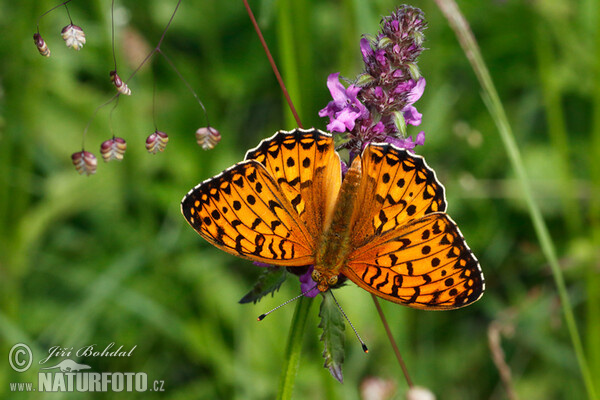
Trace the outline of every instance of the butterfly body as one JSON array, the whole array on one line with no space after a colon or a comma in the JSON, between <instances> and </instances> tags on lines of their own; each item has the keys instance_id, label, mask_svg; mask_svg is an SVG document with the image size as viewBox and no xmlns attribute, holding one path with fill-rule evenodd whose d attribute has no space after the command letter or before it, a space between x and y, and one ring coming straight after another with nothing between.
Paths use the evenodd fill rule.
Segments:
<instances>
[{"instance_id":1,"label":"butterfly body","mask_svg":"<svg viewBox=\"0 0 600 400\"><path fill-rule=\"evenodd\" d=\"M347 172L341 186L334 206L330 224L326 228L320 242L315 258L314 272L312 277L320 291L326 291L330 287L337 283L340 272L347 262L347 258L351 251L351 232L350 228L351 220L356 204L356 198L360 182L360 160L358 157Z\"/></svg>"},{"instance_id":2,"label":"butterfly body","mask_svg":"<svg viewBox=\"0 0 600 400\"><path fill-rule=\"evenodd\" d=\"M255 261L287 267L314 266L313 277L319 290L324 291L337 284L341 276L348 278L362 288L387 300L422 309L451 309L468 305L480 297L484 289L483 275L476 259L468 247L457 226L444 211L446 204L443 187L422 158L388 144L370 144L355 159L342 181L340 159L335 151L331 135L317 130L296 130L288 132L280 131L246 154L246 160L193 188L182 200L182 213L195 230L210 243L232 254Z\"/></svg>"}]
</instances>

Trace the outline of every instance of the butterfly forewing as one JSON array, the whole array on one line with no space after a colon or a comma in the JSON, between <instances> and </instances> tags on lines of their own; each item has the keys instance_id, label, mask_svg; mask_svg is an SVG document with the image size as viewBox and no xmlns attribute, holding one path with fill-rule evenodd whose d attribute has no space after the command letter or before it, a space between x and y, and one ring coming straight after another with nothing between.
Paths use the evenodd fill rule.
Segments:
<instances>
[{"instance_id":1,"label":"butterfly forewing","mask_svg":"<svg viewBox=\"0 0 600 400\"><path fill-rule=\"evenodd\" d=\"M331 214L341 183L341 169L339 156L335 151L332 136L314 129L310 130L298 129L290 132L279 132L271 138L264 141L256 148L247 153L246 159L253 159L263 164L276 181L313 238L318 239L327 223L327 219Z\"/></svg>"},{"instance_id":2,"label":"butterfly forewing","mask_svg":"<svg viewBox=\"0 0 600 400\"><path fill-rule=\"evenodd\" d=\"M367 245L376 237L405 224L412 219L416 219L432 212L445 211L446 205L443 186L437 181L434 171L427 167L423 159L387 144L370 144L364 151L362 157L362 179L357 198L357 207L352 219L352 246L355 248Z\"/></svg>"},{"instance_id":3,"label":"butterfly forewing","mask_svg":"<svg viewBox=\"0 0 600 400\"><path fill-rule=\"evenodd\" d=\"M314 241L278 185L262 164L250 159L236 165L221 174L200 184L189 192L182 201L181 207L183 215L194 229L209 242L227 252L255 261L285 266L297 266L311 264L313 260Z\"/></svg>"}]
</instances>

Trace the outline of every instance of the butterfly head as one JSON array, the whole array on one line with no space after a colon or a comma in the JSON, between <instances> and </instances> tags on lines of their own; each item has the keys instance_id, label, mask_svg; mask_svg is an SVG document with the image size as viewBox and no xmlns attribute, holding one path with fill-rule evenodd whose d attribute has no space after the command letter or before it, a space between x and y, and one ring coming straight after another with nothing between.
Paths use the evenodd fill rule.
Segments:
<instances>
[{"instance_id":1,"label":"butterfly head","mask_svg":"<svg viewBox=\"0 0 600 400\"><path fill-rule=\"evenodd\" d=\"M323 292L327 291L330 287L335 286L338 282L338 275L330 275L325 272L319 271L315 269L312 273L311 278L317 283L317 287L319 291Z\"/></svg>"}]
</instances>

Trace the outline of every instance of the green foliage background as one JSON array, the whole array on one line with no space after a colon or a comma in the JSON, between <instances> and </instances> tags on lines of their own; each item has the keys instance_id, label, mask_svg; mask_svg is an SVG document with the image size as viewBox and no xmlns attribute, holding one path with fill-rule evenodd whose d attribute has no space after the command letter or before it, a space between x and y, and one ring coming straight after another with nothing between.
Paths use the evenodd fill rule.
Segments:
<instances>
[{"instance_id":1,"label":"green foliage background","mask_svg":"<svg viewBox=\"0 0 600 400\"><path fill-rule=\"evenodd\" d=\"M114 134L125 138L129 146L123 163L99 163L98 173L90 178L77 175L69 156L81 148L82 131L96 108L114 94L107 74L112 68L109 0L71 1L72 19L85 30L88 42L78 54L64 46L59 31L69 20L61 8L41 20L40 30L53 53L49 60L39 56L31 38L37 17L56 3L49 1L1 1L0 6L0 247L0 398L32 398L8 393L9 382L37 381L38 362L52 346L80 348L95 343L100 350L112 342L127 349L137 346L130 358L74 358L99 372L136 371L165 382L165 393L128 394L131 398L206 399L259 399L275 397L293 307L286 307L257 324L256 316L298 293L298 281L290 278L276 295L251 306L237 303L261 272L258 267L212 248L187 225L179 211L179 200L192 187L242 159L245 151L276 131L295 127L241 1L184 1L161 47L199 94L223 140L216 149L205 153L195 144L194 131L205 124L202 112L185 86L160 56L141 70L129 84L134 95L120 100L109 121L111 106L101 109L92 121L84 146L99 157L99 144ZM432 1L411 1L425 11L429 24L426 47L419 64L428 86L419 103L427 143L420 149L447 188L449 211L482 264L488 289L481 300L468 308L449 312L422 312L389 303L382 304L415 383L431 389L441 399L506 399L488 344L488 329L493 322L505 332L502 343L516 393L523 399L578 399L586 396L561 313L550 269L543 258L521 195L495 127L480 97L480 88L452 31ZM459 2L473 30L508 113L536 195L557 246L593 378L600 383L600 87L599 6L595 0L497 1ZM325 77L335 70L352 79L361 70L360 34L377 32L379 19L400 4L389 0L368 1L264 0L251 3L305 125L326 128L317 113L329 100ZM294 396L299 399L357 399L362 380L373 375L395 381L399 399L407 387L369 295L351 284L335 294L371 350L366 356L352 336L347 336L343 386L337 383L323 367L316 305L311 309ZM120 75L126 78L158 40L176 0L117 1L117 58ZM152 111L153 78L156 83L156 119L159 129L170 134L166 152L149 156L144 147L144 138L154 130ZM26 373L16 374L6 361L11 346L21 341L33 347L35 365ZM113 398L114 393L36 394L36 398Z\"/></svg>"}]
</instances>

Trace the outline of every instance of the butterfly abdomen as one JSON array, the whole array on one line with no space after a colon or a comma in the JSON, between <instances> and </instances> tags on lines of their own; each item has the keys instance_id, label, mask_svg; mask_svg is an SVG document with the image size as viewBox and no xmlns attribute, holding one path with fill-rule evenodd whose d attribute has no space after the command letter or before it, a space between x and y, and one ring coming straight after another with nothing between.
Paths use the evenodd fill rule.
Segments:
<instances>
[{"instance_id":1,"label":"butterfly abdomen","mask_svg":"<svg viewBox=\"0 0 600 400\"><path fill-rule=\"evenodd\" d=\"M320 240L315 260L315 269L327 277L338 275L345 262L350 251L350 223L354 210L357 193L361 178L361 162L360 157L357 157L346 174L338 195L329 224L325 229Z\"/></svg>"}]
</instances>

